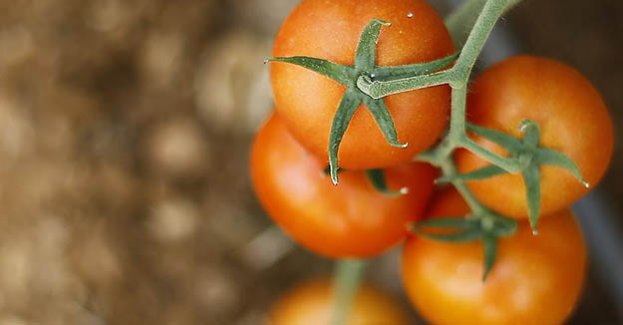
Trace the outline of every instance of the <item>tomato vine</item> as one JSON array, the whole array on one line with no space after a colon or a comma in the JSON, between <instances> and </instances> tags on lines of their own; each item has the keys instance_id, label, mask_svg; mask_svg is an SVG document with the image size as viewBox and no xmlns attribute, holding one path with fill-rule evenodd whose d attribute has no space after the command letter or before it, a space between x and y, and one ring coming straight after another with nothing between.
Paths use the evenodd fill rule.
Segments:
<instances>
[{"instance_id":1,"label":"tomato vine","mask_svg":"<svg viewBox=\"0 0 623 325\"><path fill-rule=\"evenodd\" d=\"M413 225L413 232L432 239L450 242L482 241L484 255L483 282L495 264L498 238L513 236L519 226L516 220L496 212L482 204L466 184L467 181L480 180L507 173L521 174L526 188L529 221L534 235L538 233L538 221L541 211L541 167L547 165L565 169L587 188L590 186L574 162L563 153L541 146L541 134L539 125L534 121L526 119L518 127L523 137L519 139L502 132L469 123L466 117L468 85L475 65L495 25L503 14L522 0L468 0L446 19L446 24L459 52L431 62L396 66L377 66L376 54L378 39L384 28L391 28L390 23L377 19L371 20L362 32L356 51L353 65L343 65L317 58L301 56L271 58L265 62L293 64L316 72L337 82L346 88L333 119L329 139L328 155L329 165L328 172L333 183L337 186L339 166L338 150L347 128L356 111L362 104L372 115L386 140L391 146L402 148L409 144L399 142L399 135L383 99L388 96L435 86L448 85L451 89L451 110L449 127L446 134L437 146L417 156L415 160L428 163L441 169L442 175L437 182L452 184L464 198L472 211L466 216L450 216L423 221ZM348 307L364 267L363 261L346 260L339 263L336 279L336 304L334 324L343 324ZM460 173L452 155L459 149L464 149L487 161L490 165L464 174ZM404 190L390 191L385 183L382 170L374 169L367 172L368 178L377 190L386 195L401 195ZM503 156L483 147L471 138L470 134L489 140L505 150L507 155ZM430 232L428 228L441 228L451 231L442 234Z\"/></svg>"}]
</instances>

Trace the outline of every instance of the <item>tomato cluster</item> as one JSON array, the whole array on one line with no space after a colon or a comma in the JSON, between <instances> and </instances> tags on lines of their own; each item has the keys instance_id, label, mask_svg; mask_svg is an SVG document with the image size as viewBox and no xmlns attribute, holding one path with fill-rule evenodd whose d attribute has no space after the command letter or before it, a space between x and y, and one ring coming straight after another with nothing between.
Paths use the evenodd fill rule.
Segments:
<instances>
[{"instance_id":1,"label":"tomato cluster","mask_svg":"<svg viewBox=\"0 0 623 325\"><path fill-rule=\"evenodd\" d=\"M455 151L449 162L460 176L493 167L487 178L450 182L471 198L469 207L453 186L434 192L439 171L431 165L414 161L416 156L436 146L447 129L451 99L448 85L413 90L374 100L357 93L360 78L375 78L375 71L391 71L385 67L416 65L448 57L454 50L450 36L438 14L423 0L303 0L287 19L276 37L273 56L282 58L271 63L271 76L276 108L255 139L251 160L252 181L259 199L271 218L298 243L317 254L332 258L370 258L407 239L403 254L402 275L406 291L420 314L435 324L478 323L561 323L569 316L580 294L586 271L586 253L581 231L568 207L589 191L573 177L580 173L592 188L602 179L613 151L613 126L603 99L587 79L574 69L554 60L525 55L512 57L487 69L470 85L466 114L472 132L465 134L465 140L500 157L516 158L531 175L529 183L525 172L505 172L465 146ZM324 303L329 285L315 283L281 303L272 317L283 322L324 323L327 307ZM458 217L485 230L469 240L436 241L410 232L413 224L424 217L443 225L443 217ZM494 233L478 214L514 217L513 236L490 237L496 262L490 273L483 265L482 244L477 240ZM537 237L527 220L534 211L526 198L536 190L542 219ZM339 186L333 186L327 169L336 145L341 170ZM330 138L353 97L357 99L337 143ZM372 66L360 63L366 61L364 37L385 28L373 42ZM491 140L503 133L516 148L511 150ZM366 303L391 317L385 303L369 298ZM409 143L405 149L388 143L394 130L401 142ZM525 131L527 119L534 126L531 135ZM308 312L324 315L312 322Z\"/></svg>"}]
</instances>

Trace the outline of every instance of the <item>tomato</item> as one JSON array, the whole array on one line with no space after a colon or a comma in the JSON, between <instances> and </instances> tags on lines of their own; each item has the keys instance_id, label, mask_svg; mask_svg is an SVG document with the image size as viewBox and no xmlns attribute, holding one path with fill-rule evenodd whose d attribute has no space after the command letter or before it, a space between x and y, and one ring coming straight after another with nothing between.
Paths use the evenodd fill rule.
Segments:
<instances>
[{"instance_id":1,"label":"tomato","mask_svg":"<svg viewBox=\"0 0 623 325\"><path fill-rule=\"evenodd\" d=\"M377 66L384 66L428 62L454 53L452 41L441 18L425 1L419 0L303 0L285 21L275 39L273 57L307 56L324 59L343 65L353 65L356 50L361 33L366 25L375 18L390 22L391 26L382 28L377 49ZM394 121L399 140L410 145L406 148L395 148L388 144L371 114L361 105L356 112L342 141L338 155L340 166L346 169L366 169L390 166L406 162L435 143L446 129L450 102L450 91L446 85L389 96L384 100ZM319 74L294 65L273 62L271 66L271 79L277 111L295 137L309 150L326 162L332 121L345 90L343 86Z\"/></svg>"},{"instance_id":2,"label":"tomato","mask_svg":"<svg viewBox=\"0 0 623 325\"><path fill-rule=\"evenodd\" d=\"M515 56L491 67L476 79L469 94L467 112L472 123L521 137L518 127L524 119L535 120L541 127L541 147L547 147L562 153L575 162L586 180L594 187L600 180L606 171L613 152L613 127L607 108L598 92L585 77L572 68L554 60L530 56ZM485 180L468 182L469 187L483 204L505 215L522 218L528 215L525 187L520 174L506 174ZM558 167L545 165L542 169L541 188L541 211L544 216L567 207L587 193L587 189L567 171ZM487 166L487 162L466 151L460 151L455 155L459 170L465 172ZM505 152L490 142L479 139L480 144L499 153Z\"/></svg>"},{"instance_id":3,"label":"tomato","mask_svg":"<svg viewBox=\"0 0 623 325\"><path fill-rule=\"evenodd\" d=\"M420 218L433 191L433 183L437 173L431 166L420 163L411 163L390 168L385 171L388 186L393 189L407 187L409 191L407 195L395 196L383 195L375 190L362 171L345 171L340 174L340 186L334 186L324 171L326 164L307 152L288 132L284 123L274 114L259 132L253 146L251 161L251 175L258 198L274 221L282 227L293 239L314 252L331 257L366 257L375 255L389 248L407 236L407 223Z\"/></svg>"},{"instance_id":4,"label":"tomato","mask_svg":"<svg viewBox=\"0 0 623 325\"><path fill-rule=\"evenodd\" d=\"M283 296L271 309L269 313L269 324L274 325L326 325L330 324L333 308L333 295L331 282L325 279L321 279L302 284ZM384 324L393 325L409 324L408 315L404 309L400 307L400 302L391 296L369 285L364 285L359 288L355 297L347 324L352 325Z\"/></svg>"},{"instance_id":5,"label":"tomato","mask_svg":"<svg viewBox=\"0 0 623 325\"><path fill-rule=\"evenodd\" d=\"M564 210L541 220L539 236L534 236L527 222L522 222L515 236L498 240L497 260L487 279L483 284L483 250L480 242L460 243L446 243L415 237L409 238L403 252L402 263L402 277L407 292L416 309L433 324L561 324L571 313L581 293L586 271L586 248L580 229L569 210ZM462 215L470 210L456 191L450 191L433 201L429 214L433 216Z\"/></svg>"}]
</instances>

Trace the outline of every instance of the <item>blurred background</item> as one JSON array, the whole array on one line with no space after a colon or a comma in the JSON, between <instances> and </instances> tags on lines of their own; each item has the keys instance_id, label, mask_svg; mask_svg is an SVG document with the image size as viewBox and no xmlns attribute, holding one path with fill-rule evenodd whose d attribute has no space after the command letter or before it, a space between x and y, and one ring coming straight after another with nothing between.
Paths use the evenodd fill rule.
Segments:
<instances>
[{"instance_id":1,"label":"blurred background","mask_svg":"<svg viewBox=\"0 0 623 325\"><path fill-rule=\"evenodd\" d=\"M254 198L248 175L248 153L253 134L272 108L267 66L261 63L270 54L271 40L285 16L297 4L297 0L0 0L0 324L262 324L267 307L280 293L304 278L331 273L331 263L295 247L271 225ZM621 58L623 27L623 2L619 0L525 1L502 22L523 51L556 58L579 68L601 90L619 128L618 143L622 142L623 66ZM622 324L623 320L610 284L592 268L583 300L571 323ZM599 199L610 204L613 211L623 211L623 153L618 145L610 173L601 185ZM396 269L395 252L375 261L369 272L370 279L402 296ZM448 9L441 3L434 4L443 12Z\"/></svg>"}]
</instances>

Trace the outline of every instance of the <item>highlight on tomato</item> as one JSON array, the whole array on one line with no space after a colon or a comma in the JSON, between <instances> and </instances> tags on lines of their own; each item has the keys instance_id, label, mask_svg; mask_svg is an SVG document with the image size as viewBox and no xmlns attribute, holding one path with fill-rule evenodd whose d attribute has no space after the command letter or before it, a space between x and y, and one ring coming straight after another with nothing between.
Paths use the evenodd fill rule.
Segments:
<instances>
[{"instance_id":1,"label":"highlight on tomato","mask_svg":"<svg viewBox=\"0 0 623 325\"><path fill-rule=\"evenodd\" d=\"M405 189L406 194L390 195L379 192L373 185L365 171L344 171L340 173L341 183L337 186L332 185L325 171L326 163L308 152L288 132L284 123L278 115L273 115L259 131L253 145L251 157L251 175L256 194L270 217L299 244L318 254L334 258L359 258L375 256L398 243L406 237L408 224L420 218L432 194L437 171L429 165L421 163L408 163L383 170L387 186L391 189Z\"/></svg>"},{"instance_id":2,"label":"highlight on tomato","mask_svg":"<svg viewBox=\"0 0 623 325\"><path fill-rule=\"evenodd\" d=\"M539 236L534 236L527 221L523 221L514 236L498 239L496 263L483 283L483 251L480 242L454 243L435 241L418 236L410 237L405 246L402 258L402 277L406 292L419 313L433 324L561 324L570 316L581 294L586 273L587 255L582 233L572 213L567 209L542 219L540 223L541 230ZM454 190L447 190L434 198L428 213L431 218L469 214L469 209L461 196Z\"/></svg>"}]
</instances>

